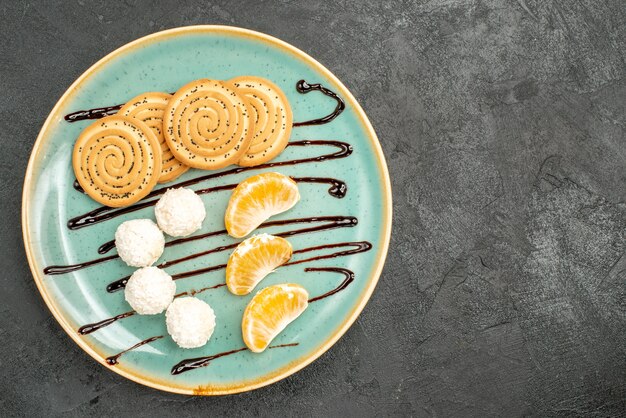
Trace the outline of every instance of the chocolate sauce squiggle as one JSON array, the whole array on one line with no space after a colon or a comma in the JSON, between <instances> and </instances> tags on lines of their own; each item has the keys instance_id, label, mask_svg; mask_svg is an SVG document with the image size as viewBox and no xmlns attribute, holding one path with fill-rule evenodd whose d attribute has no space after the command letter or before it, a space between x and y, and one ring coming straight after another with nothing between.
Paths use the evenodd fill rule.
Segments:
<instances>
[{"instance_id":1,"label":"chocolate sauce squiggle","mask_svg":"<svg viewBox=\"0 0 626 418\"><path fill-rule=\"evenodd\" d=\"M300 264L308 262L340 257L346 256L368 251L372 248L372 244L366 241L359 241L357 242L346 242L310 247L294 251L293 254L298 254L321 250L348 247L355 247L350 249L340 251L290 262L284 264L278 267L283 267ZM220 264L207 267L175 274L171 276L173 280L178 280L203 274L219 270L226 268L226 264ZM129 276L111 282L106 288L107 292L112 293L123 289L128 281Z\"/></svg>"},{"instance_id":2,"label":"chocolate sauce squiggle","mask_svg":"<svg viewBox=\"0 0 626 418\"><path fill-rule=\"evenodd\" d=\"M86 120L99 119L111 115L116 114L123 105L124 104L115 105L106 107L96 108L84 110L81 110L65 115L64 118L67 122L74 122L82 120Z\"/></svg>"},{"instance_id":3,"label":"chocolate sauce squiggle","mask_svg":"<svg viewBox=\"0 0 626 418\"><path fill-rule=\"evenodd\" d=\"M346 242L310 247L294 251L293 254L297 254L320 250L338 248L350 246L355 248L351 249L318 256L290 262L284 264L280 267L295 265L313 261L334 258L356 254L369 251L372 247L371 243L367 241L358 241L356 242Z\"/></svg>"},{"instance_id":4,"label":"chocolate sauce squiggle","mask_svg":"<svg viewBox=\"0 0 626 418\"><path fill-rule=\"evenodd\" d=\"M115 248L115 240L111 240L107 242L106 242L100 246L97 250L98 253L101 254L105 254Z\"/></svg>"},{"instance_id":5,"label":"chocolate sauce squiggle","mask_svg":"<svg viewBox=\"0 0 626 418\"><path fill-rule=\"evenodd\" d=\"M85 192L81 185L80 184L76 178L73 183L73 188L77 191L81 193L85 194Z\"/></svg>"},{"instance_id":6,"label":"chocolate sauce squiggle","mask_svg":"<svg viewBox=\"0 0 626 418\"><path fill-rule=\"evenodd\" d=\"M161 336L155 336L142 341L127 349L122 351L115 355L106 358L106 363L112 366L117 364L120 357L126 353L137 348L155 341L159 339L163 338L162 334Z\"/></svg>"},{"instance_id":7,"label":"chocolate sauce squiggle","mask_svg":"<svg viewBox=\"0 0 626 418\"><path fill-rule=\"evenodd\" d=\"M333 112L326 116L321 118L302 122L297 122L293 123L293 127L313 125L319 125L331 122L333 120L342 113L345 108L345 103L342 98L332 91L320 84L310 84L303 80L299 80L296 85L297 91L302 94L306 94L312 91L319 91L337 101L337 105Z\"/></svg>"},{"instance_id":8,"label":"chocolate sauce squiggle","mask_svg":"<svg viewBox=\"0 0 626 418\"><path fill-rule=\"evenodd\" d=\"M345 227L353 227L358 223L357 218L351 217L334 217L334 219L329 219L330 223L308 228L299 229L273 234L282 238L295 235L331 229ZM156 267L163 268L170 267L177 264L203 256L236 248L239 244L239 242L228 245L216 247L212 249L200 252L176 259L163 262Z\"/></svg>"},{"instance_id":9,"label":"chocolate sauce squiggle","mask_svg":"<svg viewBox=\"0 0 626 418\"><path fill-rule=\"evenodd\" d=\"M129 317L134 315L137 313L134 311L130 311L123 313L110 318L105 319L101 321L94 323L87 324L79 328L77 332L82 335L86 335L96 331L113 323L121 319Z\"/></svg>"},{"instance_id":10,"label":"chocolate sauce squiggle","mask_svg":"<svg viewBox=\"0 0 626 418\"><path fill-rule=\"evenodd\" d=\"M347 186L345 182L337 179L325 177L291 177L295 182L309 183L330 184L331 186L327 193L336 198L342 198L346 196L347 190Z\"/></svg>"},{"instance_id":11,"label":"chocolate sauce squiggle","mask_svg":"<svg viewBox=\"0 0 626 418\"><path fill-rule=\"evenodd\" d=\"M187 187L211 179L237 174L251 170L309 163L344 158L352 153L352 146L345 142L330 140L307 140L288 143L288 146L336 146L339 151L315 157L275 162L263 164L253 167L239 167L216 173L209 174L192 179L176 183L154 190L147 195L145 199L163 194L169 188ZM113 208L104 206L70 219L67 223L68 229L75 230L108 220L124 214L133 212L156 204L157 199L149 200L143 200L136 204L123 208ZM345 196L346 188L345 183L335 179L323 178L324 182L332 185L328 192L334 197L341 198ZM199 190L195 192L201 194L234 188L237 185L228 185ZM310 177L308 182L312 182Z\"/></svg>"},{"instance_id":12,"label":"chocolate sauce squiggle","mask_svg":"<svg viewBox=\"0 0 626 418\"><path fill-rule=\"evenodd\" d=\"M284 220L270 221L262 224L256 229L260 229L275 226L281 226L291 224L323 222L331 222L335 224L334 226L325 226L325 225L274 234L283 237L292 236L300 233L322 231L327 229L331 229L335 227L356 226L358 222L357 217L347 216L318 216L320 217L297 218ZM225 229L178 239L166 242L165 247L173 246L193 241L202 240L209 237L222 235L226 235L227 231ZM98 250L98 253L103 254L115 247L115 240L104 243Z\"/></svg>"},{"instance_id":13,"label":"chocolate sauce squiggle","mask_svg":"<svg viewBox=\"0 0 626 418\"><path fill-rule=\"evenodd\" d=\"M353 282L355 277L354 273L350 270L345 268L335 267L308 267L310 268L305 268L305 272L321 271L322 272L334 272L343 274L345 277L343 281L339 285L333 289L321 295L312 298L307 301L310 303L315 302L321 300L339 292L343 290L349 286Z\"/></svg>"},{"instance_id":14,"label":"chocolate sauce squiggle","mask_svg":"<svg viewBox=\"0 0 626 418\"><path fill-rule=\"evenodd\" d=\"M304 94L317 90L337 101L337 105L334 111L325 117L308 121L293 123L294 127L309 125L317 125L330 122L338 116L345 108L345 103L341 97L329 89L319 84L310 84L303 80L299 80L296 84L296 89L299 93ZM76 111L64 116L65 121L72 123L83 120L91 120L98 119L115 114L119 111L124 104Z\"/></svg>"},{"instance_id":15,"label":"chocolate sauce squiggle","mask_svg":"<svg viewBox=\"0 0 626 418\"><path fill-rule=\"evenodd\" d=\"M292 224L307 223L324 222L324 224L311 227L291 230L274 234L278 236L285 237L337 228L348 227L352 227L358 224L357 218L349 216L322 216L318 217L300 218L267 222L259 226L258 229L274 226L278 226ZM48 266L43 270L44 274L53 275L59 275L75 271L118 258L118 254L100 258L80 263L69 265L58 265ZM165 244L166 247L177 245L214 236L227 234L227 230L220 230L189 237L176 239ZM191 255L182 259L173 260L162 263L157 267L161 268L168 266L215 252L222 251L232 248L235 248L238 243L227 246L221 246L204 252ZM108 247L114 247L114 240L104 244L99 248Z\"/></svg>"},{"instance_id":16,"label":"chocolate sauce squiggle","mask_svg":"<svg viewBox=\"0 0 626 418\"><path fill-rule=\"evenodd\" d=\"M92 266L98 264L119 258L118 254L105 257L99 258L84 262L70 265L54 265L48 266L43 269L43 273L47 275L57 275L64 274L75 271Z\"/></svg>"},{"instance_id":17,"label":"chocolate sauce squiggle","mask_svg":"<svg viewBox=\"0 0 626 418\"><path fill-rule=\"evenodd\" d=\"M67 224L69 229L77 229L117 217L118 216L156 205L159 199L145 201L123 208L113 208L104 206L88 213L75 218L70 219ZM330 185L328 192L331 196L338 198L343 198L347 189L346 184L342 181L334 178L312 177L306 177L300 178L296 177L292 177L293 180L300 183L326 183ZM231 184L195 190L196 195L208 194L221 191L234 189L239 183Z\"/></svg>"},{"instance_id":18,"label":"chocolate sauce squiggle","mask_svg":"<svg viewBox=\"0 0 626 418\"><path fill-rule=\"evenodd\" d=\"M204 357L185 359L173 366L170 374L175 375L209 365L211 361L221 357L231 355L248 349L244 347L241 348ZM348 287L354 280L354 272L345 268L333 267L321 267L317 268L306 268L304 272L321 271L342 273L345 277L345 278L340 285L328 292L316 297L309 299L308 303L312 303L324 299L341 291ZM285 344L278 346L271 346L267 348L287 347L297 345L297 343L290 344Z\"/></svg>"},{"instance_id":19,"label":"chocolate sauce squiggle","mask_svg":"<svg viewBox=\"0 0 626 418\"><path fill-rule=\"evenodd\" d=\"M77 331L79 334L84 335L89 334L110 325L119 320L135 315L137 313L134 311L130 311L93 323L87 324L79 328ZM192 290L179 293L173 297L176 298L183 296L194 296L205 291L224 287L226 286L225 282L220 284L216 285L199 289L200 290Z\"/></svg>"},{"instance_id":20,"label":"chocolate sauce squiggle","mask_svg":"<svg viewBox=\"0 0 626 418\"><path fill-rule=\"evenodd\" d=\"M207 366L214 360L220 358L248 350L247 346L236 349L208 356L195 358L185 359L174 365L171 371L171 375L177 375L182 373L188 371ZM309 303L316 302L339 292L348 287L354 280L354 273L350 270L344 268L334 267L321 267L317 268L306 268L305 272L319 271L336 272L344 274L345 278L340 285L328 292L316 297L309 299ZM118 364L120 357L124 354L141 346L145 345L164 337L162 336L155 336L142 341L123 351L106 359L107 363L112 366ZM215 286L198 290L199 291L184 292L175 296L178 297L185 295L193 295L207 290L225 286L225 284L220 284ZM270 346L269 349L291 347L299 345L299 343L283 344ZM134 312L129 312L112 318L120 319L134 314ZM103 323L107 320L99 322ZM87 327L87 325L81 328Z\"/></svg>"},{"instance_id":21,"label":"chocolate sauce squiggle","mask_svg":"<svg viewBox=\"0 0 626 418\"><path fill-rule=\"evenodd\" d=\"M183 360L172 367L171 375L177 375L182 373L188 371L207 366L212 361L216 359L238 353L243 351L247 351L248 347L244 347L208 356L188 359ZM288 344L284 344L269 346L268 349L291 347L299 345L299 343L290 343Z\"/></svg>"},{"instance_id":22,"label":"chocolate sauce squiggle","mask_svg":"<svg viewBox=\"0 0 626 418\"><path fill-rule=\"evenodd\" d=\"M354 273L350 270L344 268L334 267L311 267L309 268L305 268L305 272L323 271L328 272L335 272L344 274L345 278L339 285L330 291L319 296L309 299L309 303L311 303L328 297L348 287L354 280ZM78 333L82 335L90 334L119 320L132 316L137 312L134 311L130 311L93 323L84 325L78 329ZM180 293L173 296L176 298L183 296L193 296L206 291L221 288L226 286L225 282L216 285L202 288L198 290L192 290Z\"/></svg>"}]
</instances>

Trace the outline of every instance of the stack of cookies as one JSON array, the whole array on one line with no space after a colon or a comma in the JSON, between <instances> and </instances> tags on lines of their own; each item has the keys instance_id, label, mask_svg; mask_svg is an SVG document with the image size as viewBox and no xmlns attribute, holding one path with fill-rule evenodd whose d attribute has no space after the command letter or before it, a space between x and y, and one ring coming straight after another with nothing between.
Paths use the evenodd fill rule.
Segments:
<instances>
[{"instance_id":1,"label":"stack of cookies","mask_svg":"<svg viewBox=\"0 0 626 418\"><path fill-rule=\"evenodd\" d=\"M101 204L112 207L122 207L135 203L150 193L156 184L172 181L192 167L207 170L219 169L229 165L254 166L267 162L277 156L287 146L292 126L292 111L284 93L270 81L255 76L241 76L228 81L201 79L185 85L172 95L156 92L144 93L132 99L121 108L118 114L98 120L84 130L76 142L73 154L73 167L79 183L86 193Z\"/></svg>"}]
</instances>

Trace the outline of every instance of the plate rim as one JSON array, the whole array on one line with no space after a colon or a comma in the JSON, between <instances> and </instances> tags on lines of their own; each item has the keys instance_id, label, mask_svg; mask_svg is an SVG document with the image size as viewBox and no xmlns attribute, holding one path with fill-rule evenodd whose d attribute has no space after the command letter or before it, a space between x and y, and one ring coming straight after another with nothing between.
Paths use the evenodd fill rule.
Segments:
<instances>
[{"instance_id":1,"label":"plate rim","mask_svg":"<svg viewBox=\"0 0 626 418\"><path fill-rule=\"evenodd\" d=\"M392 192L389 174L383 151L377 136L363 109L345 85L322 64L298 48L273 36L260 32L235 26L219 25L194 25L174 28L152 33L125 44L109 53L85 70L66 90L53 107L41 128L31 152L23 184L21 216L23 242L30 269L37 288L46 305L62 328L77 345L99 363L108 369L132 381L149 387L167 392L188 395L222 395L246 392L266 386L288 377L312 363L329 349L343 336L356 320L368 302L378 282L384 266L390 241L392 221ZM121 368L107 366L103 357L84 339L80 338L59 310L54 298L47 292L31 246L29 218L31 190L35 165L44 143L44 137L63 104L71 97L82 82L98 70L109 61L146 44L166 38L196 33L219 33L251 38L271 45L293 54L314 67L338 86L344 98L354 109L359 119L367 131L374 150L383 190L383 221L380 246L375 266L360 300L353 308L349 315L322 344L318 349L310 351L298 360L284 367L277 373L251 381L246 384L217 389L201 386L196 389L189 389L161 383L144 377Z\"/></svg>"}]
</instances>

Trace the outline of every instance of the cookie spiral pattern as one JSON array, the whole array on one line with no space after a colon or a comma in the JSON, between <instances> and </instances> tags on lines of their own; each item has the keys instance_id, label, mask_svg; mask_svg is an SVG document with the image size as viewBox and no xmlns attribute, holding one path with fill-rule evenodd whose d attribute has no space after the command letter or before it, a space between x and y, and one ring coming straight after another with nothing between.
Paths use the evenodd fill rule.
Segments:
<instances>
[{"instance_id":1,"label":"cookie spiral pattern","mask_svg":"<svg viewBox=\"0 0 626 418\"><path fill-rule=\"evenodd\" d=\"M171 95L159 92L148 92L139 95L129 101L120 109L119 114L135 118L140 120L150 127L159 142L161 148L162 166L159 178L157 183L165 183L174 180L190 168L177 160L170 150L164 137L163 132L163 116Z\"/></svg>"},{"instance_id":2,"label":"cookie spiral pattern","mask_svg":"<svg viewBox=\"0 0 626 418\"><path fill-rule=\"evenodd\" d=\"M101 204L112 207L121 207L135 203L148 194L156 184L161 172L161 150L158 140L150 128L139 120L120 115L113 115L99 120L85 129L76 141L73 153L73 167L78 182L88 195Z\"/></svg>"},{"instance_id":3,"label":"cookie spiral pattern","mask_svg":"<svg viewBox=\"0 0 626 418\"><path fill-rule=\"evenodd\" d=\"M253 136L254 122L246 99L233 88L218 80L201 79L192 82L179 89L171 99L166 109L164 120L164 136L173 154L186 165L201 169L218 169L237 162L248 148Z\"/></svg>"},{"instance_id":4,"label":"cookie spiral pattern","mask_svg":"<svg viewBox=\"0 0 626 418\"><path fill-rule=\"evenodd\" d=\"M255 121L253 138L251 144L237 164L241 166L255 166L271 160L284 150L289 140L293 122L292 110L286 97L282 90L268 80L253 76L243 76L229 80L247 100L251 109L252 117Z\"/></svg>"}]
</instances>

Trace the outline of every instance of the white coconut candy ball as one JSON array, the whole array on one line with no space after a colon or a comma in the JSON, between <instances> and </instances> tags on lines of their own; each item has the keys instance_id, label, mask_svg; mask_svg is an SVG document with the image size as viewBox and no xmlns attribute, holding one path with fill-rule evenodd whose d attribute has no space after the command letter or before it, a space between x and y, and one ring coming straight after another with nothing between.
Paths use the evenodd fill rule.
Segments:
<instances>
[{"instance_id":1,"label":"white coconut candy ball","mask_svg":"<svg viewBox=\"0 0 626 418\"><path fill-rule=\"evenodd\" d=\"M117 229L115 235L115 244L120 258L130 266L137 267L144 267L152 265L163 253L165 244L164 235L155 223L149 219L137 219L124 222Z\"/></svg>"},{"instance_id":2,"label":"white coconut candy ball","mask_svg":"<svg viewBox=\"0 0 626 418\"><path fill-rule=\"evenodd\" d=\"M164 271L156 267L145 267L135 271L129 279L125 288L125 299L138 314L147 315L162 313L171 304L175 294L176 286L171 276Z\"/></svg>"},{"instance_id":3,"label":"white coconut candy ball","mask_svg":"<svg viewBox=\"0 0 626 418\"><path fill-rule=\"evenodd\" d=\"M166 311L166 321L167 331L178 345L183 348L196 348L205 345L213 333L215 326L215 314L211 307L203 301L194 297L181 297L173 301Z\"/></svg>"},{"instance_id":4,"label":"white coconut candy ball","mask_svg":"<svg viewBox=\"0 0 626 418\"><path fill-rule=\"evenodd\" d=\"M167 234L174 237L178 237L187 236L200 229L205 218L206 214L205 207L201 199L193 190L184 188L179 188L175 189L168 189L155 205L155 213L158 225Z\"/></svg>"}]
</instances>

